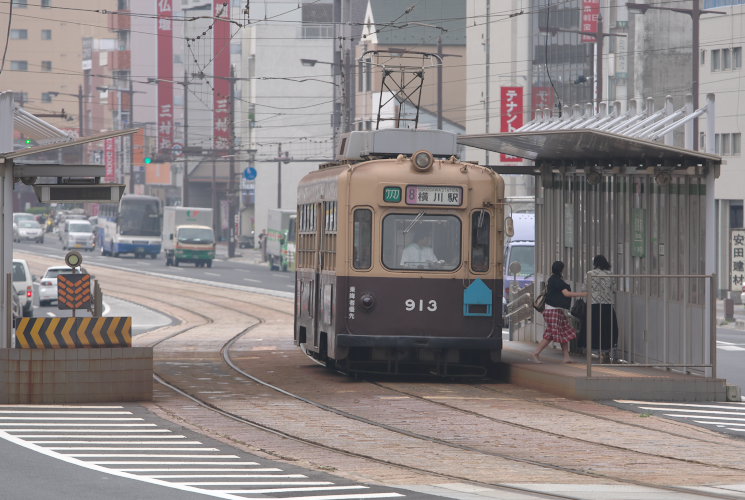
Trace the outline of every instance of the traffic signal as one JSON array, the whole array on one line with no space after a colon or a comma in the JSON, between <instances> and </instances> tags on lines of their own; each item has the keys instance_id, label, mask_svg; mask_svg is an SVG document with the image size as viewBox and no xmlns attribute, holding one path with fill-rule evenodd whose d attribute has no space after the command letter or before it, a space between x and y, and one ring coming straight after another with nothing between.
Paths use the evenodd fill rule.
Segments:
<instances>
[{"instance_id":1,"label":"traffic signal","mask_svg":"<svg viewBox=\"0 0 745 500\"><path fill-rule=\"evenodd\" d=\"M144 158L144 163L147 164L153 163L151 162L153 161L152 157L148 156Z\"/></svg>"}]
</instances>

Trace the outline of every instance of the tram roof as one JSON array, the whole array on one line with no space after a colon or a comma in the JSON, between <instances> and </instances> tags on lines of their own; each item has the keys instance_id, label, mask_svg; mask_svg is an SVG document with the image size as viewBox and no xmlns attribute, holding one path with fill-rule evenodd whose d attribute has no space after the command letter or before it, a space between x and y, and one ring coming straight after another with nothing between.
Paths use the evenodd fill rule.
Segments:
<instances>
[{"instance_id":1,"label":"tram roof","mask_svg":"<svg viewBox=\"0 0 745 500\"><path fill-rule=\"evenodd\" d=\"M686 168L699 165L715 167L721 164L721 157L717 155L686 149L637 138L591 129L575 129L571 130L557 130L460 135L456 141L460 144L519 157L535 161L537 166L544 164L583 167L593 165L615 167L624 166L642 168L661 166L676 168Z\"/></svg>"}]
</instances>

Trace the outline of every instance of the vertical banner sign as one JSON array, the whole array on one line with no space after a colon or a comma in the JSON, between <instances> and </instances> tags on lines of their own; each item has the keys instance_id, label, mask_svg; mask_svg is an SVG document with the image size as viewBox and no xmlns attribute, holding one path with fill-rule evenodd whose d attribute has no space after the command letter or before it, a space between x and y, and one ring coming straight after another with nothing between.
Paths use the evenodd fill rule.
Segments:
<instances>
[{"instance_id":1,"label":"vertical banner sign","mask_svg":"<svg viewBox=\"0 0 745 500\"><path fill-rule=\"evenodd\" d=\"M512 132L519 128L523 125L523 87L501 87L501 132ZM500 159L501 162L522 162L523 158L501 154Z\"/></svg>"},{"instance_id":2,"label":"vertical banner sign","mask_svg":"<svg viewBox=\"0 0 745 500\"><path fill-rule=\"evenodd\" d=\"M116 138L104 139L104 154L105 176L105 182L112 183L117 181L117 142Z\"/></svg>"},{"instance_id":3,"label":"vertical banner sign","mask_svg":"<svg viewBox=\"0 0 745 500\"><path fill-rule=\"evenodd\" d=\"M532 118L534 119L538 110L547 109L553 110L554 106L554 90L550 87L534 87L532 89Z\"/></svg>"},{"instance_id":4,"label":"vertical banner sign","mask_svg":"<svg viewBox=\"0 0 745 500\"><path fill-rule=\"evenodd\" d=\"M232 81L230 79L230 25L228 21L230 19L229 2L219 2L215 0L213 4L215 22L213 31L214 35L214 79L213 86L214 90L213 97L213 127L214 149L218 151L228 151L231 147L231 139L230 112L232 104L230 98Z\"/></svg>"},{"instance_id":5,"label":"vertical banner sign","mask_svg":"<svg viewBox=\"0 0 745 500\"><path fill-rule=\"evenodd\" d=\"M157 0L158 10L157 30L158 54L158 152L169 155L172 147L174 132L174 108L173 81L173 43L172 20L172 0Z\"/></svg>"},{"instance_id":6,"label":"vertical banner sign","mask_svg":"<svg viewBox=\"0 0 745 500\"><path fill-rule=\"evenodd\" d=\"M745 229L732 229L730 232L730 256L729 260L730 270L730 291L740 292L745 281Z\"/></svg>"},{"instance_id":7,"label":"vertical banner sign","mask_svg":"<svg viewBox=\"0 0 745 500\"><path fill-rule=\"evenodd\" d=\"M592 33L597 33L598 29L598 21L600 13L600 0L583 0L583 4L581 26L581 31ZM582 35L581 42L596 42L596 38L588 35Z\"/></svg>"}]
</instances>

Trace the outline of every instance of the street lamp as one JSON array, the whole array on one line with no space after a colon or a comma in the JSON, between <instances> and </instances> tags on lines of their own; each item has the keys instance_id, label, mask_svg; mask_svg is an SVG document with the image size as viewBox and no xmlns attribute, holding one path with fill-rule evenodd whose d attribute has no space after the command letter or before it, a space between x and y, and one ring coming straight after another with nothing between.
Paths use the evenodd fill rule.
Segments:
<instances>
[{"instance_id":1,"label":"street lamp","mask_svg":"<svg viewBox=\"0 0 745 500\"><path fill-rule=\"evenodd\" d=\"M722 11L700 10L699 0L693 0L691 9L664 7L641 3L626 3L629 13L640 14L644 14L649 10L662 10L688 14L692 20L692 77L691 88L693 112L697 111L699 106L699 48L700 16L703 14L727 14ZM693 150L698 150L698 118L693 118Z\"/></svg>"},{"instance_id":2,"label":"street lamp","mask_svg":"<svg viewBox=\"0 0 745 500\"><path fill-rule=\"evenodd\" d=\"M591 32L585 31L547 27L539 27L539 32L547 32L554 35L558 32L574 33L594 38L596 45L596 68L595 72L596 98L596 106L599 110L599 106L602 101L603 89L603 43L604 37L613 36L626 37L626 34L608 33L603 33L603 20L602 15L598 15L597 32ZM574 82L578 84L583 82Z\"/></svg>"},{"instance_id":3,"label":"street lamp","mask_svg":"<svg viewBox=\"0 0 745 500\"><path fill-rule=\"evenodd\" d=\"M78 93L76 94L68 93L53 91L47 93L53 96L57 96L62 95L76 97L78 100L78 107L79 135L80 139L84 136L83 115L83 92L82 85L79 85Z\"/></svg>"},{"instance_id":4,"label":"street lamp","mask_svg":"<svg viewBox=\"0 0 745 500\"><path fill-rule=\"evenodd\" d=\"M317 64L326 64L332 66L334 81L332 82L333 88L332 101L333 105L332 114L332 134L333 156L335 160L337 153L338 136L339 134L341 125L340 114L345 118L345 124L342 130L345 132L348 131L346 123L347 112L341 113L341 107L338 101L336 77L337 79L339 65L335 63L316 60L317 59L309 59L301 58L300 61L303 66L309 67L313 67ZM345 96L342 94L342 105L344 105L346 101ZM344 86L342 83L342 92L344 91Z\"/></svg>"}]
</instances>

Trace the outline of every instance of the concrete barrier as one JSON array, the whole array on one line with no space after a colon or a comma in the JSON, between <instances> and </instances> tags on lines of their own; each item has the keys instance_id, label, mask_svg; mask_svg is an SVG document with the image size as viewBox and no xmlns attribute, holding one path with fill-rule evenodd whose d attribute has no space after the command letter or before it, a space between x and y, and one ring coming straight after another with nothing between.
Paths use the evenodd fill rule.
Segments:
<instances>
[{"instance_id":1,"label":"concrete barrier","mask_svg":"<svg viewBox=\"0 0 745 500\"><path fill-rule=\"evenodd\" d=\"M103 347L99 348L59 349L0 349L0 404L56 404L106 402L151 401L153 392L153 350L149 347Z\"/></svg>"}]
</instances>

